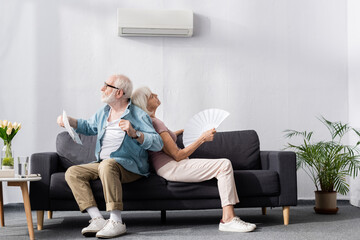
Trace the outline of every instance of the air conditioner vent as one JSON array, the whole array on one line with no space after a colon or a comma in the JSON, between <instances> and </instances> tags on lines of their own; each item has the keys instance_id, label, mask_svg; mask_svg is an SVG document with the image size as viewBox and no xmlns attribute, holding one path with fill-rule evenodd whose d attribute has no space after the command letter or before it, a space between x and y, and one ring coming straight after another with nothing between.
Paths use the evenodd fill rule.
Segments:
<instances>
[{"instance_id":1,"label":"air conditioner vent","mask_svg":"<svg viewBox=\"0 0 360 240\"><path fill-rule=\"evenodd\" d=\"M118 9L118 31L119 36L159 36L182 37L191 37L193 33L193 12L185 10L153 10L131 9Z\"/></svg>"}]
</instances>

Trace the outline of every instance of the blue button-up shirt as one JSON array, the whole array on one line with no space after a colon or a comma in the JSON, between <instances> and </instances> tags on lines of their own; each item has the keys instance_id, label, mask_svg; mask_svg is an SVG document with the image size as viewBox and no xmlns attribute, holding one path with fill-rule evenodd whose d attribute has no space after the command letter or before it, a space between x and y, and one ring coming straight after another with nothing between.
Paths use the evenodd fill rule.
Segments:
<instances>
[{"instance_id":1,"label":"blue button-up shirt","mask_svg":"<svg viewBox=\"0 0 360 240\"><path fill-rule=\"evenodd\" d=\"M127 108L121 117L123 119L130 121L134 129L142 132L144 136L144 140L141 145L137 140L132 138L126 134L120 148L110 154L110 158L113 158L127 170L134 173L145 176L149 176L149 167L147 150L154 151L160 151L163 147L162 139L153 127L152 122L148 114L138 107L133 105L130 100ZM106 105L99 110L88 120L80 119L77 120L77 127L76 132L86 135L97 135L95 154L98 163L101 161L100 157L100 152L102 144L102 138L104 137L107 119L109 115L110 105Z\"/></svg>"}]
</instances>

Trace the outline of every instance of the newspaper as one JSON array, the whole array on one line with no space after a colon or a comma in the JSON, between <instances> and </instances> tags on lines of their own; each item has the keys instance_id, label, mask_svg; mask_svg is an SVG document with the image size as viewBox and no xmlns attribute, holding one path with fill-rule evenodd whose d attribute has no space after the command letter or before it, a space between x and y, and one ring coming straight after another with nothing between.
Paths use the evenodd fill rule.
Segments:
<instances>
[{"instance_id":1,"label":"newspaper","mask_svg":"<svg viewBox=\"0 0 360 240\"><path fill-rule=\"evenodd\" d=\"M63 120L65 128L71 137L74 141L75 142L78 144L82 145L82 142L79 136L71 126L70 126L68 118L66 113L64 109L63 112Z\"/></svg>"}]
</instances>

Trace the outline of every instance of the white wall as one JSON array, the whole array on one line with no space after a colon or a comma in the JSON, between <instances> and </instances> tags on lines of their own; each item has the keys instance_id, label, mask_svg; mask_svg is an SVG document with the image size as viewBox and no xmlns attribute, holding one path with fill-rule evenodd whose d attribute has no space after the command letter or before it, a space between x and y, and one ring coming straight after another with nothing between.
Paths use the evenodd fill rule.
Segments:
<instances>
[{"instance_id":1,"label":"white wall","mask_svg":"<svg viewBox=\"0 0 360 240\"><path fill-rule=\"evenodd\" d=\"M35 152L54 151L56 134L62 130L56 124L56 117L65 109L70 116L89 118L101 104L99 91L104 80L111 74L124 73L133 80L135 87L147 85L157 92L163 103L159 115L171 129L182 128L191 116L201 110L212 107L225 109L231 113L218 131L249 129L255 129L259 134L262 150L281 150L287 141L283 136L283 130L290 128L299 130L316 129L319 138L328 136L315 117L322 115L332 120L348 121L347 51L346 0L273 0L211 0L176 0L104 1L88 0L38 1L5 0L0 2L0 79L1 83L0 106L0 119L23 122L23 128L14 139L13 147L17 154L30 155ZM153 37L123 38L117 37L116 11L118 7L129 8L190 9L194 11L194 36L190 38L157 38ZM298 174L299 198L314 198L314 188L308 177L301 170ZM20 201L18 190L5 188L4 202Z\"/></svg>"},{"instance_id":2,"label":"white wall","mask_svg":"<svg viewBox=\"0 0 360 240\"><path fill-rule=\"evenodd\" d=\"M359 92L360 86L360 31L359 27L360 17L359 13L360 11L360 2L355 0L348 0L348 65L349 95L349 120L354 127L360 129L360 96ZM360 176L355 179L350 178L350 197L351 195L350 201L352 204L360 207ZM351 140L355 141L359 139L353 135Z\"/></svg>"}]
</instances>

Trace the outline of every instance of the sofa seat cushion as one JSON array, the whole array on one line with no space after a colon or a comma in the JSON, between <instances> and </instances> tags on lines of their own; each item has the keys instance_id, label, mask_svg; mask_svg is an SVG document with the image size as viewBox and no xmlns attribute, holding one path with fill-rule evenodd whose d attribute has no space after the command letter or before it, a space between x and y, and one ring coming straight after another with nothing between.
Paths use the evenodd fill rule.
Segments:
<instances>
[{"instance_id":1,"label":"sofa seat cushion","mask_svg":"<svg viewBox=\"0 0 360 240\"><path fill-rule=\"evenodd\" d=\"M237 189L239 197L251 197L272 196L276 196L280 194L280 183L278 174L276 171L266 170L234 170L234 176Z\"/></svg>"},{"instance_id":2,"label":"sofa seat cushion","mask_svg":"<svg viewBox=\"0 0 360 240\"><path fill-rule=\"evenodd\" d=\"M123 200L134 200L159 199L172 199L172 194L168 190L166 186L167 182L162 178L155 174L149 174L151 175L147 178L144 177L134 182L130 183L123 184ZM65 199L70 200L74 198L70 188L65 180L65 172L59 172L51 175L50 190L50 199ZM103 194L102 185L100 180L90 181L90 183L96 200L104 200Z\"/></svg>"},{"instance_id":3,"label":"sofa seat cushion","mask_svg":"<svg viewBox=\"0 0 360 240\"><path fill-rule=\"evenodd\" d=\"M246 197L269 196L275 196L279 195L280 190L278 173L274 171L266 170L234 170L234 176L239 197ZM175 182L169 181L167 186L175 198L180 199L194 199L215 198L219 198L219 194L216 179L212 179L207 181L196 183Z\"/></svg>"}]
</instances>

